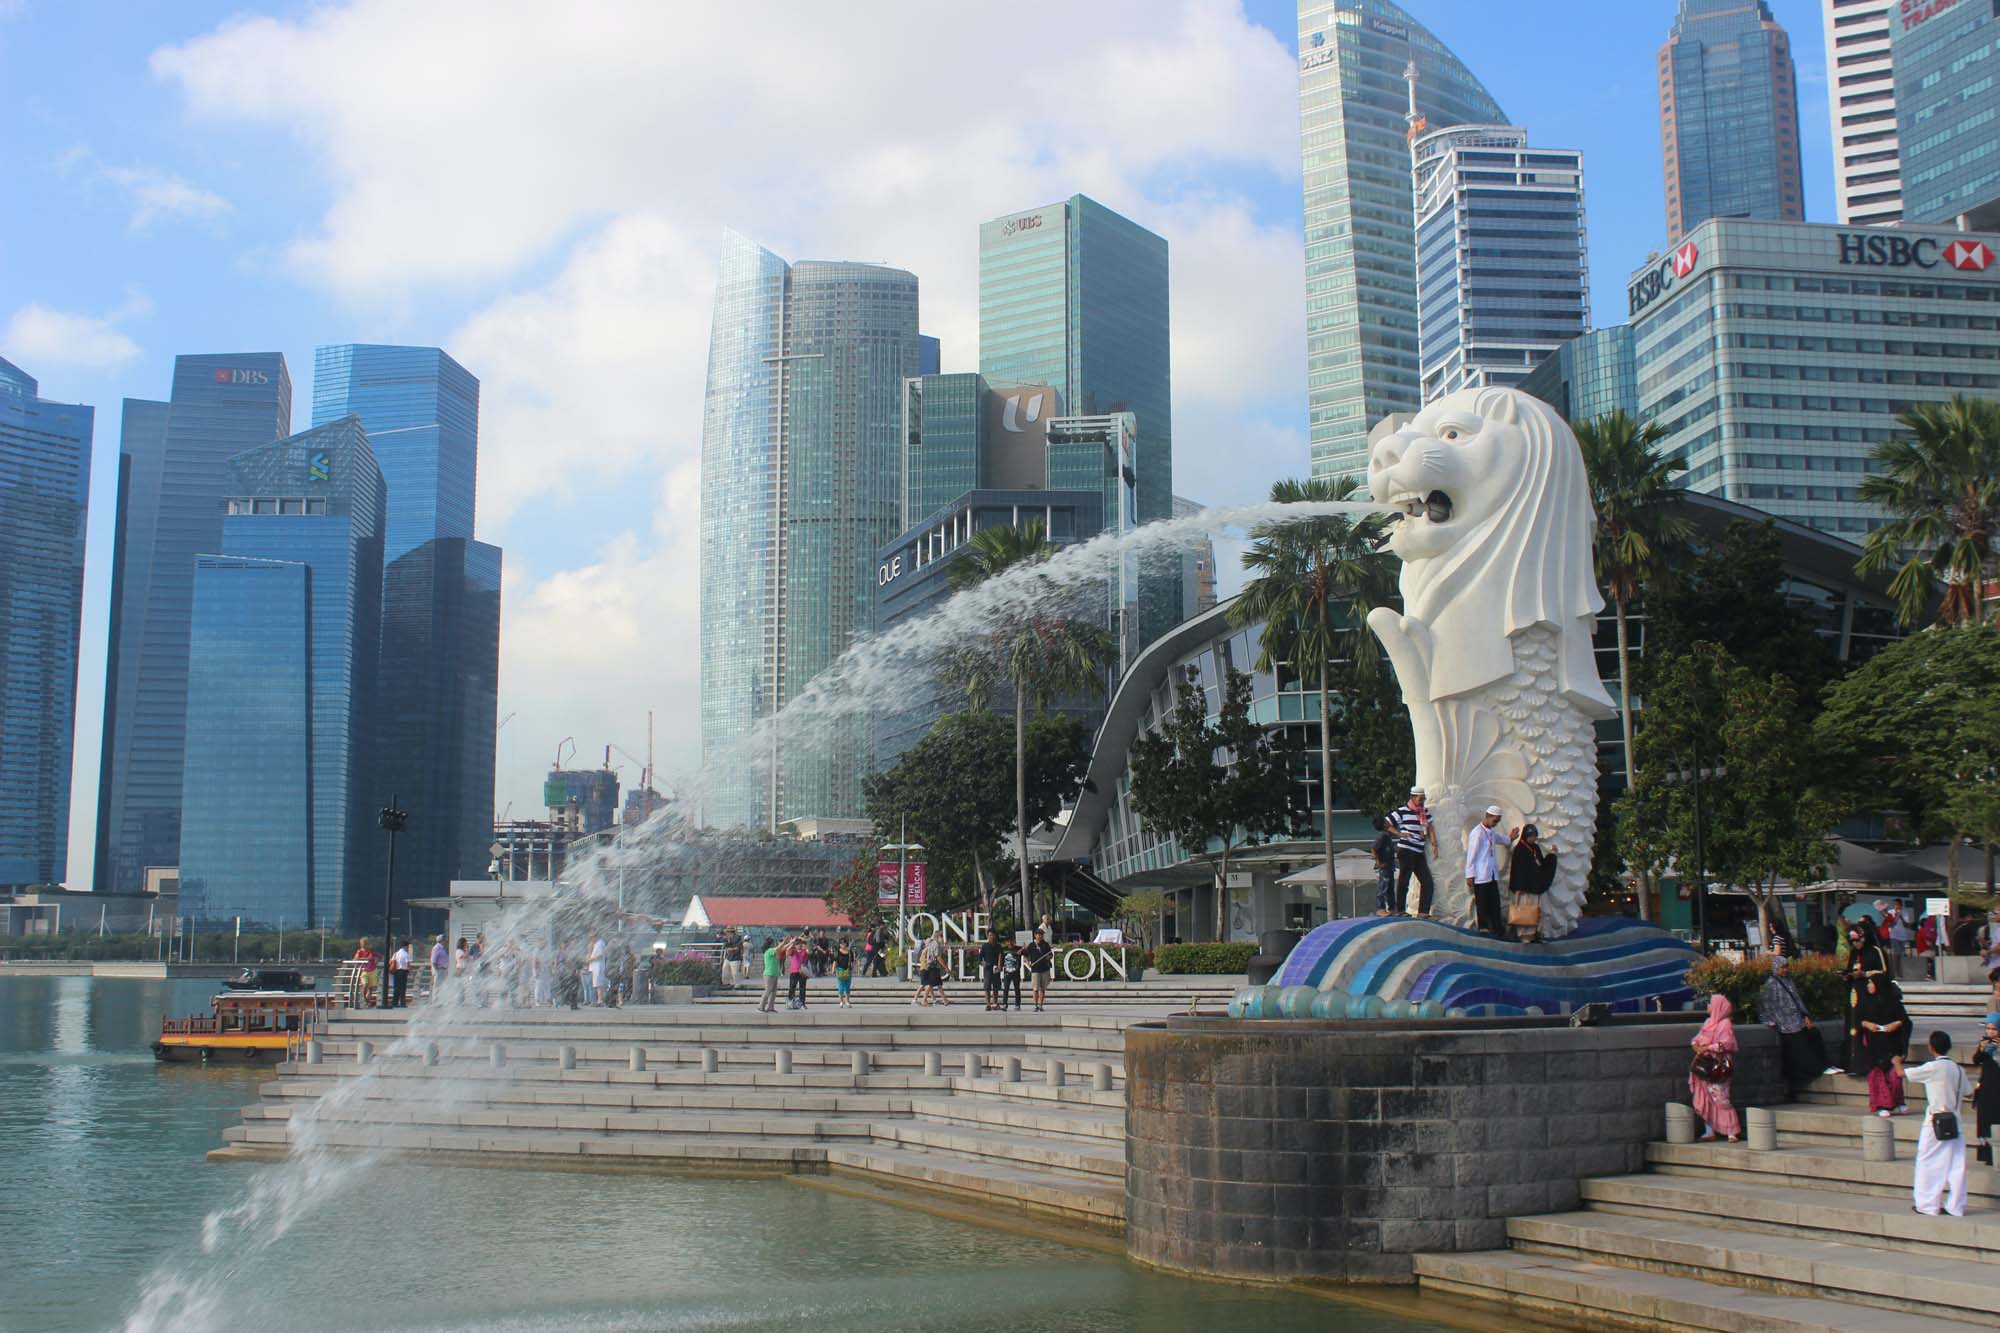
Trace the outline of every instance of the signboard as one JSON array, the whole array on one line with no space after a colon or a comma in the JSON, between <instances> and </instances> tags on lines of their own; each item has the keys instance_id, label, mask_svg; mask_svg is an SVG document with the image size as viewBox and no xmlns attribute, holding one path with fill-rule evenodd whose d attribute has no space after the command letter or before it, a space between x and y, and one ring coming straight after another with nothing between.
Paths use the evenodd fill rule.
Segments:
<instances>
[{"instance_id":1,"label":"signboard","mask_svg":"<svg viewBox=\"0 0 2000 1333\"><path fill-rule=\"evenodd\" d=\"M1843 232L1838 234L1840 264L1857 266L1937 268L1941 262L1961 272L1984 272L1994 262L1995 252L1989 244L1974 238L1911 237L1862 232Z\"/></svg>"},{"instance_id":2,"label":"signboard","mask_svg":"<svg viewBox=\"0 0 2000 1333\"><path fill-rule=\"evenodd\" d=\"M905 867L903 902L908 906L921 907L926 902L927 866L923 862L912 862ZM898 862L878 862L878 905L895 906L898 902L897 884L898 878Z\"/></svg>"},{"instance_id":3,"label":"signboard","mask_svg":"<svg viewBox=\"0 0 2000 1333\"><path fill-rule=\"evenodd\" d=\"M1948 917L1951 912L1951 900L1947 897L1927 897L1925 901L1925 916L1932 917Z\"/></svg>"},{"instance_id":4,"label":"signboard","mask_svg":"<svg viewBox=\"0 0 2000 1333\"><path fill-rule=\"evenodd\" d=\"M1301 56L1300 67L1302 71L1313 69L1333 62L1337 55L1337 47L1329 46L1322 46Z\"/></svg>"},{"instance_id":5,"label":"signboard","mask_svg":"<svg viewBox=\"0 0 2000 1333\"><path fill-rule=\"evenodd\" d=\"M1900 0L1899 15L1901 30L1906 32L1926 22L1939 14L1956 7L1958 0Z\"/></svg>"},{"instance_id":6,"label":"signboard","mask_svg":"<svg viewBox=\"0 0 2000 1333\"><path fill-rule=\"evenodd\" d=\"M1692 240L1682 243L1669 255L1646 270L1628 288L1628 316L1636 315L1672 289L1676 283L1690 276L1698 265L1700 252Z\"/></svg>"}]
</instances>

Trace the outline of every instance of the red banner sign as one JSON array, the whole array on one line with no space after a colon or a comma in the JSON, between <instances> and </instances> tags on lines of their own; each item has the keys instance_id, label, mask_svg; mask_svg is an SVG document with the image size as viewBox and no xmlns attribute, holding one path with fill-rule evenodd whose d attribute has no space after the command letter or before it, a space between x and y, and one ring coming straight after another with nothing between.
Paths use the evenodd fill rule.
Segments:
<instances>
[{"instance_id":1,"label":"red banner sign","mask_svg":"<svg viewBox=\"0 0 2000 1333\"><path fill-rule=\"evenodd\" d=\"M902 900L907 906L920 907L925 904L927 883L925 863L908 863L903 879L904 895ZM878 866L878 905L893 906L898 903L898 862L880 862Z\"/></svg>"}]
</instances>

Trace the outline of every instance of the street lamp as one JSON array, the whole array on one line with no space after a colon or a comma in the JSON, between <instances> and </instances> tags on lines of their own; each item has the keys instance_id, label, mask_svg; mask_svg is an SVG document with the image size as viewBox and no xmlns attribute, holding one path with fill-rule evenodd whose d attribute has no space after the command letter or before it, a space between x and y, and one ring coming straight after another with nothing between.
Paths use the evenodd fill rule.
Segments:
<instances>
[{"instance_id":1,"label":"street lamp","mask_svg":"<svg viewBox=\"0 0 2000 1333\"><path fill-rule=\"evenodd\" d=\"M925 848L908 840L906 815L899 818L899 842L884 845L882 851L895 851L898 856L897 904L898 908L898 927L897 944L905 953L905 981L910 977L911 952L906 934L907 880L908 854L913 851L922 852Z\"/></svg>"},{"instance_id":2,"label":"street lamp","mask_svg":"<svg viewBox=\"0 0 2000 1333\"><path fill-rule=\"evenodd\" d=\"M382 959L381 989L378 1004L386 1008L388 1004L389 963L392 954L393 896L396 835L406 829L409 816L407 811L399 807L397 796L392 794L391 804L382 808L378 817L379 826L388 833L387 871L384 904L384 947Z\"/></svg>"}]
</instances>

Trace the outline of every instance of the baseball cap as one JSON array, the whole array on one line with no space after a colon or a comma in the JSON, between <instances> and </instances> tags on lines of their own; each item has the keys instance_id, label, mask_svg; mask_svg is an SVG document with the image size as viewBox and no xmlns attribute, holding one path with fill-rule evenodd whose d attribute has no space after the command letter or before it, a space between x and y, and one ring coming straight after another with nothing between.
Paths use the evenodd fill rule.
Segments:
<instances>
[{"instance_id":1,"label":"baseball cap","mask_svg":"<svg viewBox=\"0 0 2000 1333\"><path fill-rule=\"evenodd\" d=\"M1490 805L1485 809L1485 814L1497 817L1501 816L1503 812L1497 805Z\"/></svg>"}]
</instances>

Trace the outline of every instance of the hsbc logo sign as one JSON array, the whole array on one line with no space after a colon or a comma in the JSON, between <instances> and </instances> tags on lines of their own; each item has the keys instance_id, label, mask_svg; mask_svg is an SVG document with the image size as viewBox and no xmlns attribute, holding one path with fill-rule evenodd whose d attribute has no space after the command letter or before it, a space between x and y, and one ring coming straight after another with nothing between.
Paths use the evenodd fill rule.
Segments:
<instances>
[{"instance_id":1,"label":"hsbc logo sign","mask_svg":"<svg viewBox=\"0 0 2000 1333\"><path fill-rule=\"evenodd\" d=\"M1648 307L1673 288L1676 283L1689 277L1697 268L1701 256L1698 248L1692 240L1682 243L1667 257L1641 275L1628 289L1628 315L1635 315Z\"/></svg>"},{"instance_id":2,"label":"hsbc logo sign","mask_svg":"<svg viewBox=\"0 0 2000 1333\"><path fill-rule=\"evenodd\" d=\"M271 381L269 372L255 369L233 369L217 368L213 374L214 382L220 385L268 385Z\"/></svg>"},{"instance_id":3,"label":"hsbc logo sign","mask_svg":"<svg viewBox=\"0 0 2000 1333\"><path fill-rule=\"evenodd\" d=\"M1995 261L1995 250L1987 242L1973 238L1954 238L1943 240L1930 236L1911 237L1889 233L1840 233L1840 263L1844 265L1935 268L1942 264L1963 272L1985 272Z\"/></svg>"},{"instance_id":4,"label":"hsbc logo sign","mask_svg":"<svg viewBox=\"0 0 2000 1333\"><path fill-rule=\"evenodd\" d=\"M1964 271L1983 272L1994 261L1995 251L1984 242L1975 240L1954 240L1943 248L1943 258L1952 268Z\"/></svg>"}]
</instances>

